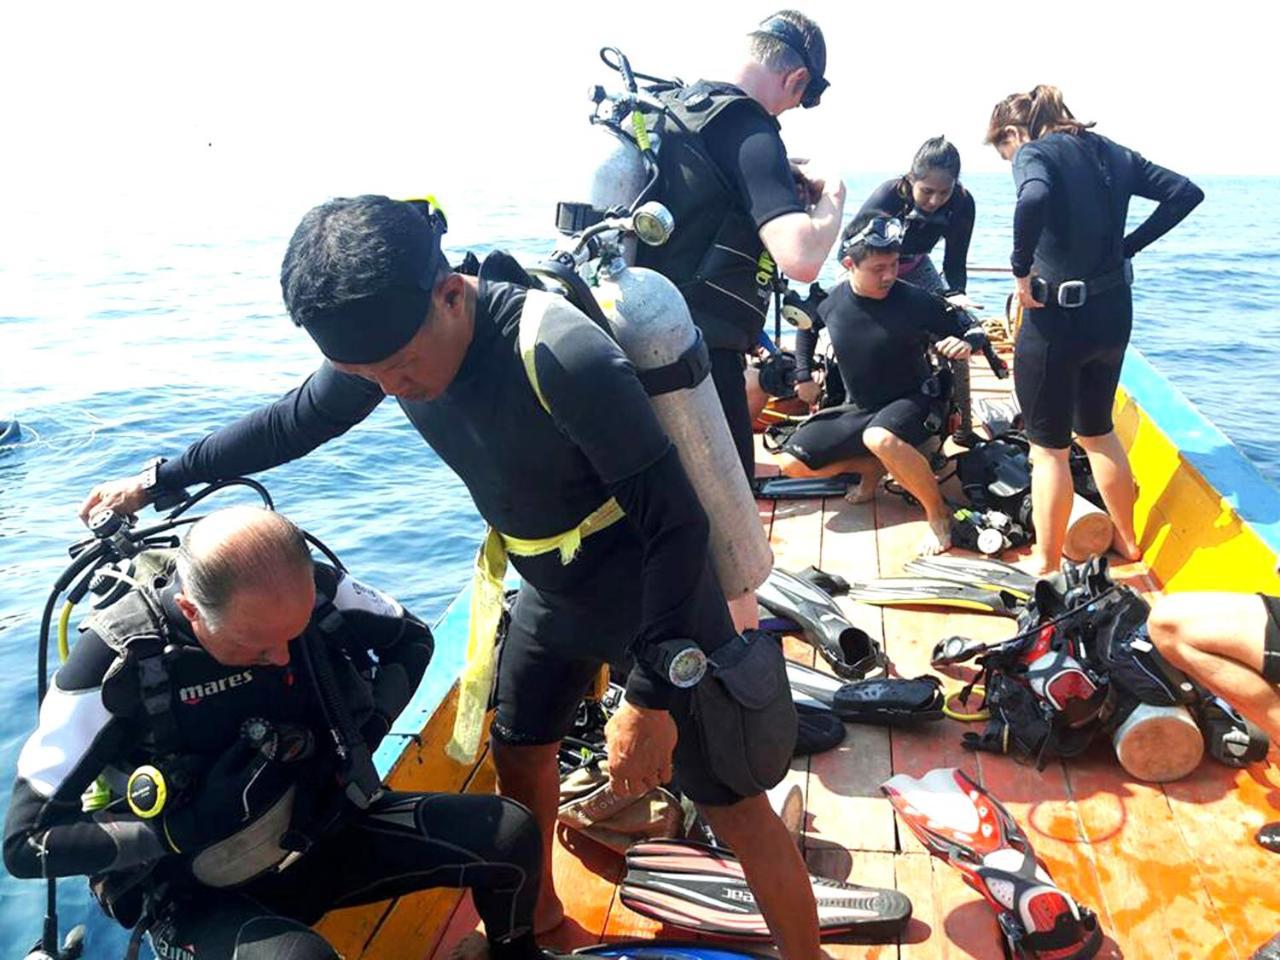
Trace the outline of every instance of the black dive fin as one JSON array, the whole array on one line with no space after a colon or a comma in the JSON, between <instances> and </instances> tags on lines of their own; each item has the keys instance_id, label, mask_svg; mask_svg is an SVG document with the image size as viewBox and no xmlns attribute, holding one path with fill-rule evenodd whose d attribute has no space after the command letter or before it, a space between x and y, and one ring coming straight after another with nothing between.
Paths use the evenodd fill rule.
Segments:
<instances>
[{"instance_id":1,"label":"black dive fin","mask_svg":"<svg viewBox=\"0 0 1280 960\"><path fill-rule=\"evenodd\" d=\"M805 580L833 597L847 594L850 589L850 582L838 575L824 571L815 566L811 566L795 574L799 578Z\"/></svg>"},{"instance_id":2,"label":"black dive fin","mask_svg":"<svg viewBox=\"0 0 1280 960\"><path fill-rule=\"evenodd\" d=\"M828 594L802 579L780 568L774 568L765 583L757 589L757 598L764 607L776 615L790 619L801 627L803 634L840 676L848 678L859 678L883 665L883 654L878 643L865 632L849 623L841 609Z\"/></svg>"},{"instance_id":3,"label":"black dive fin","mask_svg":"<svg viewBox=\"0 0 1280 960\"><path fill-rule=\"evenodd\" d=\"M752 480L752 486L755 497L762 499L782 500L801 499L816 499L832 497L842 497L848 492L850 485L858 482L858 474L843 474L835 477L818 478L760 477Z\"/></svg>"}]
</instances>

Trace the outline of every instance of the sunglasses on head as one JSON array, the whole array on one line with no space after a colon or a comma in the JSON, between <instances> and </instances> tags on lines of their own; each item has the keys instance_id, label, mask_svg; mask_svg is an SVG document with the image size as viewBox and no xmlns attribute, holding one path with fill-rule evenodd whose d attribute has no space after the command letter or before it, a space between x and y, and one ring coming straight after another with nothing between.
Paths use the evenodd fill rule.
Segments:
<instances>
[{"instance_id":1,"label":"sunglasses on head","mask_svg":"<svg viewBox=\"0 0 1280 960\"><path fill-rule=\"evenodd\" d=\"M809 80L800 105L807 109L818 105L824 92L830 85L821 72L815 69L807 52L803 34L794 24L782 17L774 16L762 22L756 33L768 34L780 41L798 55L809 74Z\"/></svg>"}]
</instances>

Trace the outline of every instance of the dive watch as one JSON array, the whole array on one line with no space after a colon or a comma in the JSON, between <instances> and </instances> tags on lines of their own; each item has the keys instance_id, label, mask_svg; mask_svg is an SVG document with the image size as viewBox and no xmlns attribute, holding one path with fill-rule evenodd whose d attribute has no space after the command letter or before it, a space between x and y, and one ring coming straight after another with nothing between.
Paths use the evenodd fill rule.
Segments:
<instances>
[{"instance_id":1,"label":"dive watch","mask_svg":"<svg viewBox=\"0 0 1280 960\"><path fill-rule=\"evenodd\" d=\"M689 639L674 639L655 644L654 649L661 671L669 683L678 688L684 689L691 688L701 681L707 670L708 660L705 652Z\"/></svg>"},{"instance_id":2,"label":"dive watch","mask_svg":"<svg viewBox=\"0 0 1280 960\"><path fill-rule=\"evenodd\" d=\"M155 457L145 463L140 474L142 489L147 494L148 502L154 502L163 490L160 484L158 474L159 467L168 461L163 457Z\"/></svg>"}]
</instances>

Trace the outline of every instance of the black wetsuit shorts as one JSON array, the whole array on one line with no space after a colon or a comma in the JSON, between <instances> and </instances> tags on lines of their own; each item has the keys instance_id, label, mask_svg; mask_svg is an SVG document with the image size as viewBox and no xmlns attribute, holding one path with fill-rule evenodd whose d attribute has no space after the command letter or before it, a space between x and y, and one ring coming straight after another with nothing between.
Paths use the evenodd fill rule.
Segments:
<instances>
[{"instance_id":1,"label":"black wetsuit shorts","mask_svg":"<svg viewBox=\"0 0 1280 960\"><path fill-rule=\"evenodd\" d=\"M1067 310L1057 306L1025 310L1015 349L1015 391L1026 422L1026 434L1034 444L1051 449L1068 449L1074 432L1083 437L1101 437L1113 430L1113 403L1132 326L1132 302L1129 287L1122 287L1087 301L1081 308Z\"/></svg>"},{"instance_id":2,"label":"black wetsuit shorts","mask_svg":"<svg viewBox=\"0 0 1280 960\"><path fill-rule=\"evenodd\" d=\"M813 470L820 469L836 462L867 456L868 450L862 436L869 427L880 427L913 446L923 443L931 435L927 422L938 401L917 392L895 400L876 411L865 411L853 406L834 407L820 411L807 419L783 445L782 450Z\"/></svg>"},{"instance_id":3,"label":"black wetsuit shorts","mask_svg":"<svg viewBox=\"0 0 1280 960\"><path fill-rule=\"evenodd\" d=\"M374 805L325 838L292 867L232 891L217 891L202 887L175 893L158 906L150 935L158 960L338 960L335 949L310 927L331 909L372 903L433 887L469 887L485 926L493 954L501 960L532 960L538 955L532 934L533 909L538 895L541 860L541 836L528 810L509 798L450 794L387 793Z\"/></svg>"},{"instance_id":4,"label":"black wetsuit shorts","mask_svg":"<svg viewBox=\"0 0 1280 960\"><path fill-rule=\"evenodd\" d=\"M632 661L630 649L640 617L641 593L638 586L644 549L636 538L625 535L620 526L616 536L610 528L587 539L582 550L597 552L573 562L595 564L589 580L577 583L571 593L538 589L527 580L522 583L501 648L494 694L495 714L491 729L494 738L517 747L558 743L570 730L579 705L605 663L612 667L615 676L628 673ZM730 805L743 798L718 779L699 748L688 691L673 689L668 709L679 731L674 758L676 786L694 802L712 805ZM701 610L694 636L714 636L721 632L719 618L728 617L724 610ZM702 576L715 579L708 565Z\"/></svg>"},{"instance_id":5,"label":"black wetsuit shorts","mask_svg":"<svg viewBox=\"0 0 1280 960\"><path fill-rule=\"evenodd\" d=\"M1264 637L1262 677L1271 683L1280 685L1280 596L1260 595L1269 616Z\"/></svg>"}]
</instances>

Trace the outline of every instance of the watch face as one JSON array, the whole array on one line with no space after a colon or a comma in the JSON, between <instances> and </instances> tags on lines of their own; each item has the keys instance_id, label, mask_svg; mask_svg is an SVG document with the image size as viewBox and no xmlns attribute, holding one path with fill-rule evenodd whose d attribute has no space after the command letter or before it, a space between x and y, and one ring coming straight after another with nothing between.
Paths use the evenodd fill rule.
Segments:
<instances>
[{"instance_id":1,"label":"watch face","mask_svg":"<svg viewBox=\"0 0 1280 960\"><path fill-rule=\"evenodd\" d=\"M705 654L701 649L691 646L681 651L672 658L669 669L669 679L674 686L681 688L687 688L696 685L702 678L706 670L707 662Z\"/></svg>"}]
</instances>

